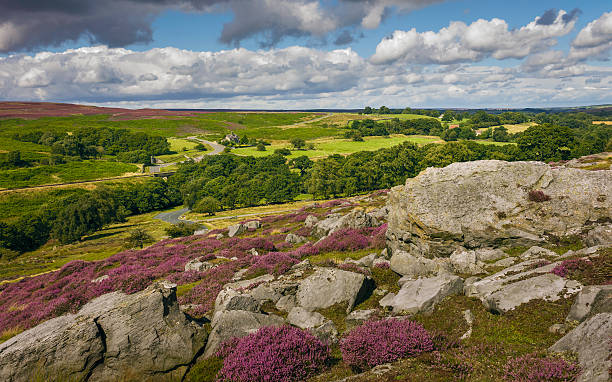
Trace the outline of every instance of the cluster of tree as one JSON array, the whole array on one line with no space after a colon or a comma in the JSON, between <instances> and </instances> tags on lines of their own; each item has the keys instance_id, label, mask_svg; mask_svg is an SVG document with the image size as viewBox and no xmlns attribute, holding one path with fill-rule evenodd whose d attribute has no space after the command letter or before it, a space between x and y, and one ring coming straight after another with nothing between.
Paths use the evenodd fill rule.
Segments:
<instances>
[{"instance_id":1,"label":"cluster of tree","mask_svg":"<svg viewBox=\"0 0 612 382\"><path fill-rule=\"evenodd\" d=\"M356 134L363 136L386 136L390 134L397 134L414 135L418 134L429 135L435 135L440 136L444 130L441 123L438 119L428 118L419 118L407 120L402 120L395 118L389 120L377 121L368 119L364 120L354 120L348 125L348 129L345 133L345 138L354 138Z\"/></svg>"},{"instance_id":2,"label":"cluster of tree","mask_svg":"<svg viewBox=\"0 0 612 382\"><path fill-rule=\"evenodd\" d=\"M121 161L133 163L149 163L150 156L170 153L170 146L166 139L160 136L154 136L141 132L132 132L126 129L117 129L101 127L85 127L77 130L74 134L58 133L51 131L32 131L14 135L14 139L51 146L51 153L59 156L76 157L83 159L99 157L105 154L114 155Z\"/></svg>"},{"instance_id":3,"label":"cluster of tree","mask_svg":"<svg viewBox=\"0 0 612 382\"><path fill-rule=\"evenodd\" d=\"M507 128L503 126L499 126L494 128L489 128L480 134L480 139L491 139L496 142L509 142L513 136L509 133Z\"/></svg>"},{"instance_id":4,"label":"cluster of tree","mask_svg":"<svg viewBox=\"0 0 612 382\"><path fill-rule=\"evenodd\" d=\"M265 151L265 147L270 145L270 143L262 139L253 138L249 138L248 136L244 135L238 138L237 142L232 141L227 139L220 140L219 143L227 147L256 147L259 149L260 146L263 146L263 150L259 151Z\"/></svg>"},{"instance_id":5,"label":"cluster of tree","mask_svg":"<svg viewBox=\"0 0 612 382\"><path fill-rule=\"evenodd\" d=\"M11 251L22 252L36 249L52 238L58 239L62 243L68 243L80 240L84 236L98 230L109 223L122 221L131 214L139 214L178 205L182 202L179 191L160 179L153 179L146 182L104 187L82 194L69 196L58 200L52 201L40 209L38 213L23 217L13 223L0 223L0 247Z\"/></svg>"},{"instance_id":6,"label":"cluster of tree","mask_svg":"<svg viewBox=\"0 0 612 382\"><path fill-rule=\"evenodd\" d=\"M378 109L373 108L367 105L361 113L364 114L413 114L429 116L438 118L441 114L439 110L431 109L412 109L409 107L402 109L390 109L386 106L382 106Z\"/></svg>"},{"instance_id":7,"label":"cluster of tree","mask_svg":"<svg viewBox=\"0 0 612 382\"><path fill-rule=\"evenodd\" d=\"M30 165L30 162L22 159L20 151L11 151L7 153L0 153L0 169L4 170L18 168L22 167L26 167Z\"/></svg>"}]
</instances>

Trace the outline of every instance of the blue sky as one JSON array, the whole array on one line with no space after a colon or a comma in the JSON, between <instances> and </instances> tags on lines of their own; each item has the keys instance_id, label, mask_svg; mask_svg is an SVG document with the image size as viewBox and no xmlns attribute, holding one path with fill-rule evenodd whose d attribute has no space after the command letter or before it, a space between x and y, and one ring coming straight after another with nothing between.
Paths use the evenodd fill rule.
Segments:
<instances>
[{"instance_id":1,"label":"blue sky","mask_svg":"<svg viewBox=\"0 0 612 382\"><path fill-rule=\"evenodd\" d=\"M612 103L612 67L609 60L612 47L612 4L608 1L580 1L384 0L111 0L102 3L94 0L64 0L52 3L41 0L31 0L24 6L0 2L0 99L75 102L132 107L179 107L276 108L355 107L385 104L392 107L518 107L563 106Z\"/></svg>"}]
</instances>

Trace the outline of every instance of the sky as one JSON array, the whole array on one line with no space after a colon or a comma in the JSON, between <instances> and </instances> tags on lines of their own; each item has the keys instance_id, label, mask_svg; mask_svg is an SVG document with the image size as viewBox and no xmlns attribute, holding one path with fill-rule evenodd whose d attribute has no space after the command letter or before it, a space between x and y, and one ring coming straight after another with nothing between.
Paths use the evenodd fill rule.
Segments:
<instances>
[{"instance_id":1,"label":"sky","mask_svg":"<svg viewBox=\"0 0 612 382\"><path fill-rule=\"evenodd\" d=\"M365 106L400 108L517 108L612 104L612 1L529 0L498 1L490 0L52 0L0 0L0 100L69 102L116 107L274 109L361 108Z\"/></svg>"}]
</instances>

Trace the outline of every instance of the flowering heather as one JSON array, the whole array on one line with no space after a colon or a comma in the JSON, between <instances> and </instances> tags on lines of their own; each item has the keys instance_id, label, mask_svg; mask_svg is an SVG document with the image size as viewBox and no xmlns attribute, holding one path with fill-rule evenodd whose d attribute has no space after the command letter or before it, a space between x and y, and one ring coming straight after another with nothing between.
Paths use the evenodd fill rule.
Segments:
<instances>
[{"instance_id":1,"label":"flowering heather","mask_svg":"<svg viewBox=\"0 0 612 382\"><path fill-rule=\"evenodd\" d=\"M550 272L561 277L566 277L571 271L582 270L592 267L592 262L587 259L572 259L570 260L565 260L553 268Z\"/></svg>"},{"instance_id":2,"label":"flowering heather","mask_svg":"<svg viewBox=\"0 0 612 382\"><path fill-rule=\"evenodd\" d=\"M387 262L381 262L374 264L375 269L376 268L385 269L390 269L390 264Z\"/></svg>"},{"instance_id":3,"label":"flowering heather","mask_svg":"<svg viewBox=\"0 0 612 382\"><path fill-rule=\"evenodd\" d=\"M315 246L321 251L345 251L349 250L353 251L368 248L371 242L370 236L372 229L365 228L367 229L343 229L333 233L319 242Z\"/></svg>"},{"instance_id":4,"label":"flowering heather","mask_svg":"<svg viewBox=\"0 0 612 382\"><path fill-rule=\"evenodd\" d=\"M279 252L272 252L266 255L257 257L252 265L247 272L246 275L251 275L263 273L264 274L272 274L277 276L286 273L291 267L299 262L298 260L285 253Z\"/></svg>"},{"instance_id":5,"label":"flowering heather","mask_svg":"<svg viewBox=\"0 0 612 382\"><path fill-rule=\"evenodd\" d=\"M312 235L312 228L303 226L295 231L294 233L297 235L307 237Z\"/></svg>"},{"instance_id":6,"label":"flowering heather","mask_svg":"<svg viewBox=\"0 0 612 382\"><path fill-rule=\"evenodd\" d=\"M386 320L370 321L350 331L346 337L341 340L340 347L344 362L355 369L362 370L370 368L380 364L391 362L403 358L416 356L424 352L433 351L433 344L431 336L420 324L408 320L392 319Z\"/></svg>"},{"instance_id":7,"label":"flowering heather","mask_svg":"<svg viewBox=\"0 0 612 382\"><path fill-rule=\"evenodd\" d=\"M580 373L580 369L578 365L561 359L551 358L541 358L534 354L527 355L510 359L504 367L504 380L515 382L566 382L575 381Z\"/></svg>"},{"instance_id":8,"label":"flowering heather","mask_svg":"<svg viewBox=\"0 0 612 382\"><path fill-rule=\"evenodd\" d=\"M224 360L223 367L217 377L219 381L261 382L282 382L303 381L319 373L326 368L329 358L329 347L308 332L291 326L282 326L280 327L265 327L241 339L236 343L226 343L221 355L227 355ZM235 346L233 350L226 349Z\"/></svg>"},{"instance_id":9,"label":"flowering heather","mask_svg":"<svg viewBox=\"0 0 612 382\"><path fill-rule=\"evenodd\" d=\"M344 263L337 266L339 269L352 272L361 273L367 276L371 276L371 272L367 269L359 266L353 263Z\"/></svg>"}]
</instances>

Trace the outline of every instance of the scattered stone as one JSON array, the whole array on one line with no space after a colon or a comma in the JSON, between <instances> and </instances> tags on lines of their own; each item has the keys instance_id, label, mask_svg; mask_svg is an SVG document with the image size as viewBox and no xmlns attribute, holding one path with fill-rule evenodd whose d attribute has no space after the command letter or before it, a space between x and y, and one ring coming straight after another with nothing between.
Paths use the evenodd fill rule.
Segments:
<instances>
[{"instance_id":1,"label":"scattered stone","mask_svg":"<svg viewBox=\"0 0 612 382\"><path fill-rule=\"evenodd\" d=\"M508 258L501 259L492 264L491 264L486 267L508 267L513 265L516 261L517 260L513 257L506 257Z\"/></svg>"},{"instance_id":2,"label":"scattered stone","mask_svg":"<svg viewBox=\"0 0 612 382\"><path fill-rule=\"evenodd\" d=\"M337 328L331 320L326 320L323 324L315 328L310 329L311 333L323 342L330 345L334 344L338 342L338 337L337 339L338 333Z\"/></svg>"},{"instance_id":3,"label":"scattered stone","mask_svg":"<svg viewBox=\"0 0 612 382\"><path fill-rule=\"evenodd\" d=\"M496 261L503 258L508 256L506 253L499 249L493 248L482 248L475 250L476 257L478 261Z\"/></svg>"},{"instance_id":4,"label":"scattered stone","mask_svg":"<svg viewBox=\"0 0 612 382\"><path fill-rule=\"evenodd\" d=\"M238 271L233 275L232 281L237 281L241 280L244 275L249 270L247 269L242 269Z\"/></svg>"},{"instance_id":5,"label":"scattered stone","mask_svg":"<svg viewBox=\"0 0 612 382\"><path fill-rule=\"evenodd\" d=\"M91 283L99 283L109 278L109 276L107 275L103 275L101 276L91 280Z\"/></svg>"},{"instance_id":6,"label":"scattered stone","mask_svg":"<svg viewBox=\"0 0 612 382\"><path fill-rule=\"evenodd\" d=\"M522 260L540 259L551 258L557 258L558 254L548 249L537 246L533 246L519 256L519 258Z\"/></svg>"},{"instance_id":7,"label":"scattered stone","mask_svg":"<svg viewBox=\"0 0 612 382\"><path fill-rule=\"evenodd\" d=\"M555 334L559 334L563 335L567 332L566 325L564 324L552 324L548 329L549 332Z\"/></svg>"},{"instance_id":8,"label":"scattered stone","mask_svg":"<svg viewBox=\"0 0 612 382\"><path fill-rule=\"evenodd\" d=\"M254 248L252 248L247 252L249 253L253 256L259 256L259 255L258 251Z\"/></svg>"},{"instance_id":9,"label":"scattered stone","mask_svg":"<svg viewBox=\"0 0 612 382\"><path fill-rule=\"evenodd\" d=\"M308 215L304 222L305 227L309 228L313 228L319 221L319 220L316 216L312 215Z\"/></svg>"},{"instance_id":10,"label":"scattered stone","mask_svg":"<svg viewBox=\"0 0 612 382\"><path fill-rule=\"evenodd\" d=\"M404 251L396 251L392 256L390 262L390 266L393 271L405 276L426 276L434 274L444 268L442 259L433 260L422 257L415 257Z\"/></svg>"},{"instance_id":11,"label":"scattered stone","mask_svg":"<svg viewBox=\"0 0 612 382\"><path fill-rule=\"evenodd\" d=\"M296 326L302 329L310 329L321 325L327 320L324 316L317 312L310 311L301 307L295 307L288 313L287 320L291 325Z\"/></svg>"},{"instance_id":12,"label":"scattered stone","mask_svg":"<svg viewBox=\"0 0 612 382\"><path fill-rule=\"evenodd\" d=\"M247 227L243 224L237 224L228 227L228 237L233 237L237 235L239 235L247 231Z\"/></svg>"},{"instance_id":13,"label":"scattered stone","mask_svg":"<svg viewBox=\"0 0 612 382\"><path fill-rule=\"evenodd\" d=\"M612 313L612 285L601 285L599 286L585 286L579 293L574 302L566 319L568 321L576 321L581 322L597 313Z\"/></svg>"},{"instance_id":14,"label":"scattered stone","mask_svg":"<svg viewBox=\"0 0 612 382\"><path fill-rule=\"evenodd\" d=\"M244 224L245 228L249 230L255 230L260 228L261 226L261 222L257 220L253 220L245 223Z\"/></svg>"},{"instance_id":15,"label":"scattered stone","mask_svg":"<svg viewBox=\"0 0 612 382\"><path fill-rule=\"evenodd\" d=\"M323 308L327 308L335 304L348 303L347 313L351 311L355 304L363 299L374 289L373 285L373 281L362 274L353 272L345 271L333 268L317 268L314 274L308 277L301 282L298 288L296 296L298 305L311 310Z\"/></svg>"},{"instance_id":16,"label":"scattered stone","mask_svg":"<svg viewBox=\"0 0 612 382\"><path fill-rule=\"evenodd\" d=\"M307 241L307 239L305 237L301 236L291 233L290 233L286 235L285 242L292 244L299 244Z\"/></svg>"},{"instance_id":17,"label":"scattered stone","mask_svg":"<svg viewBox=\"0 0 612 382\"><path fill-rule=\"evenodd\" d=\"M477 274L484 273L482 266L485 265L481 262L477 262L476 252L472 250L467 250L464 248L459 248L453 252L450 257L450 262L455 272L465 274Z\"/></svg>"},{"instance_id":18,"label":"scattered stone","mask_svg":"<svg viewBox=\"0 0 612 382\"><path fill-rule=\"evenodd\" d=\"M203 229L202 229L194 231L194 235L206 235L209 231L209 230L205 228Z\"/></svg>"},{"instance_id":19,"label":"scattered stone","mask_svg":"<svg viewBox=\"0 0 612 382\"><path fill-rule=\"evenodd\" d=\"M225 237L222 233L217 234L215 237L217 240L220 240Z\"/></svg>"},{"instance_id":20,"label":"scattered stone","mask_svg":"<svg viewBox=\"0 0 612 382\"><path fill-rule=\"evenodd\" d=\"M297 306L297 303L295 295L285 295L287 296L282 296L276 303L275 307L280 310L283 311L288 312L292 309Z\"/></svg>"},{"instance_id":21,"label":"scattered stone","mask_svg":"<svg viewBox=\"0 0 612 382\"><path fill-rule=\"evenodd\" d=\"M213 267L213 264L210 263L206 261L202 261L202 257L198 257L198 258L192 260L186 263L184 269L185 272L190 271L203 272Z\"/></svg>"},{"instance_id":22,"label":"scattered stone","mask_svg":"<svg viewBox=\"0 0 612 382\"><path fill-rule=\"evenodd\" d=\"M377 258L377 254L375 253L374 253L363 257L357 261L357 264L363 266L367 267L371 267L373 265L373 261Z\"/></svg>"},{"instance_id":23,"label":"scattered stone","mask_svg":"<svg viewBox=\"0 0 612 382\"><path fill-rule=\"evenodd\" d=\"M395 314L404 312L412 314L420 312L424 312L428 313L432 311L436 304L449 295L458 294L462 292L463 288L463 281L460 277L448 274L442 274L431 278L421 278L404 282L398 294L390 293L379 302L381 306L391 308Z\"/></svg>"},{"instance_id":24,"label":"scattered stone","mask_svg":"<svg viewBox=\"0 0 612 382\"><path fill-rule=\"evenodd\" d=\"M587 234L585 241L586 245L590 247L602 245L612 245L612 224L607 225L597 226L590 230Z\"/></svg>"},{"instance_id":25,"label":"scattered stone","mask_svg":"<svg viewBox=\"0 0 612 382\"><path fill-rule=\"evenodd\" d=\"M470 338L472 334L474 317L470 309L463 311L463 316L467 323L469 327L469 329L459 338L462 340L466 340Z\"/></svg>"},{"instance_id":26,"label":"scattered stone","mask_svg":"<svg viewBox=\"0 0 612 382\"><path fill-rule=\"evenodd\" d=\"M612 313L600 313L583 322L577 327L571 331L549 348L549 351L556 353L567 351L577 353L582 372L576 381L580 382L608 382L610 377L609 371L612 366L612 358L609 357L610 351L610 339L612 336Z\"/></svg>"},{"instance_id":27,"label":"scattered stone","mask_svg":"<svg viewBox=\"0 0 612 382\"><path fill-rule=\"evenodd\" d=\"M375 309L370 309L366 310L356 310L352 312L345 318L345 322L348 328L358 326L375 316L379 312Z\"/></svg>"}]
</instances>

